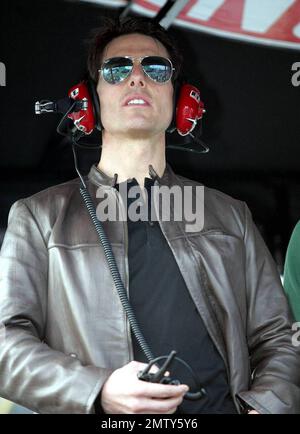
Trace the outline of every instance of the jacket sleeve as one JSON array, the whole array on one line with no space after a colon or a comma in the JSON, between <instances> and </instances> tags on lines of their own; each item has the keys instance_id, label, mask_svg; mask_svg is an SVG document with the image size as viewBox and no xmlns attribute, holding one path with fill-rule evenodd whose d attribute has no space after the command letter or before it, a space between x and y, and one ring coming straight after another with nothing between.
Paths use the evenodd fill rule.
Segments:
<instances>
[{"instance_id":1,"label":"jacket sleeve","mask_svg":"<svg viewBox=\"0 0 300 434\"><path fill-rule=\"evenodd\" d=\"M291 237L288 247L286 257L284 272L284 288L286 293L292 310L295 317L297 321L300 321L300 220L294 230Z\"/></svg>"},{"instance_id":2,"label":"jacket sleeve","mask_svg":"<svg viewBox=\"0 0 300 434\"><path fill-rule=\"evenodd\" d=\"M2 246L0 258L0 396L40 413L94 413L94 402L105 380L111 373L109 369L93 366L85 366L77 359L51 348L43 341L47 311L47 278L48 258L47 247L37 222L24 201L17 201L10 210L8 226Z\"/></svg>"},{"instance_id":3,"label":"jacket sleeve","mask_svg":"<svg viewBox=\"0 0 300 434\"><path fill-rule=\"evenodd\" d=\"M281 283L275 264L253 222L249 211L246 206L245 252L246 264L246 274L248 314L247 321L247 336L252 377L250 389L239 394L240 398L260 413L300 413L300 357L299 344L294 342L292 329L293 319Z\"/></svg>"}]
</instances>

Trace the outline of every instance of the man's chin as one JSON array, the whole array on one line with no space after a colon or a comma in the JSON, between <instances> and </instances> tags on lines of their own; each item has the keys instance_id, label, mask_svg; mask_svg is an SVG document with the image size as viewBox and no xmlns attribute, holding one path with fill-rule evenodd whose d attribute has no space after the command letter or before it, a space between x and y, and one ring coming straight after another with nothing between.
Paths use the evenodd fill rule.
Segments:
<instances>
[{"instance_id":1,"label":"man's chin","mask_svg":"<svg viewBox=\"0 0 300 434\"><path fill-rule=\"evenodd\" d=\"M133 129L129 129L125 132L124 133L125 136L133 140L143 140L148 139L153 136L153 128L131 128Z\"/></svg>"}]
</instances>

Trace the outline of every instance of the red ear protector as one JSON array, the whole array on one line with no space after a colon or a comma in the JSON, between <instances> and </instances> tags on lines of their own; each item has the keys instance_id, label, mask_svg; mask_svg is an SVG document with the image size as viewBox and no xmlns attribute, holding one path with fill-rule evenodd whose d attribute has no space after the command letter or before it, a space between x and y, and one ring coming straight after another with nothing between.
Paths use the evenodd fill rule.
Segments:
<instances>
[{"instance_id":1,"label":"red ear protector","mask_svg":"<svg viewBox=\"0 0 300 434\"><path fill-rule=\"evenodd\" d=\"M81 132L87 135L91 134L96 127L100 131L102 128L100 121L100 107L99 100L94 83L88 80L79 83L70 88L68 95L72 100L78 101L82 100L86 101L86 105L78 111L73 111L66 116L73 121L76 128Z\"/></svg>"},{"instance_id":2,"label":"red ear protector","mask_svg":"<svg viewBox=\"0 0 300 434\"><path fill-rule=\"evenodd\" d=\"M179 98L177 102L176 111L176 127L177 131L181 136L185 136L189 134L193 131L197 124L198 120L202 119L204 112L205 114L204 104L201 100L200 95L200 91L196 87L189 84L185 84L181 86Z\"/></svg>"},{"instance_id":3,"label":"red ear protector","mask_svg":"<svg viewBox=\"0 0 300 434\"><path fill-rule=\"evenodd\" d=\"M86 79L71 87L68 93L68 98L63 99L56 102L46 101L36 102L35 107L36 114L55 112L60 112L65 114L57 129L60 134L69 135L70 132L78 138L92 133L95 129L102 130L100 114L100 104L95 84L91 79ZM205 150L200 153L209 152L207 146L198 138L193 135L192 132L205 113L204 104L201 100L199 88L185 83L175 88L175 100L174 102L175 108L172 122L167 131L170 132L177 131L179 135L184 136L190 135L195 141L201 145ZM72 120L73 124L71 129L66 134L60 129L66 118ZM178 146L169 146L178 149L182 149L194 151L194 149Z\"/></svg>"}]
</instances>

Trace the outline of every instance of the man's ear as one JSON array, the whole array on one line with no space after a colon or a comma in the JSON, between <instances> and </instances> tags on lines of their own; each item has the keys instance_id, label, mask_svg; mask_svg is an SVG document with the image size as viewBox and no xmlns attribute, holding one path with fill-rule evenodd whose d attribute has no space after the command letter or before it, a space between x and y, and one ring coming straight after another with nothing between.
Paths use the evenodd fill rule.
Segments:
<instances>
[{"instance_id":1,"label":"man's ear","mask_svg":"<svg viewBox=\"0 0 300 434\"><path fill-rule=\"evenodd\" d=\"M93 106L94 113L95 119L95 128L101 131L103 128L101 121L101 119L100 112L101 114L100 105L100 101L99 96L97 90L97 84L90 76L87 80L87 84L90 94Z\"/></svg>"},{"instance_id":2,"label":"man's ear","mask_svg":"<svg viewBox=\"0 0 300 434\"><path fill-rule=\"evenodd\" d=\"M173 111L172 120L168 128L167 128L166 132L171 133L175 131L176 129L176 110L178 99L178 98L180 91L181 84L179 80L178 79L173 82Z\"/></svg>"}]
</instances>

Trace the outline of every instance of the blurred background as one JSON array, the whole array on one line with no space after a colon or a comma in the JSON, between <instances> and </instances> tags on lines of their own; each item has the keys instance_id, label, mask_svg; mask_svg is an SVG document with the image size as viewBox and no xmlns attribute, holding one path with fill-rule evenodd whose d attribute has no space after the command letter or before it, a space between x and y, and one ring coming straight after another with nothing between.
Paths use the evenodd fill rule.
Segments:
<instances>
[{"instance_id":1,"label":"blurred background","mask_svg":"<svg viewBox=\"0 0 300 434\"><path fill-rule=\"evenodd\" d=\"M299 120L300 96L300 62L300 21L300 2L296 0L196 0L167 2L163 0L117 1L2 0L0 7L0 119L0 246L6 229L8 212L13 202L50 186L76 177L70 144L67 139L57 134L56 127L62 116L54 114L37 117L34 113L34 102L43 99L57 100L66 96L68 90L82 78L86 71L86 43L92 29L100 25L104 16L133 15L156 16L167 3L178 3L178 17L168 17L169 30L179 43L185 55L185 71L191 82L198 86L207 111L203 121L203 139L210 148L210 152L203 155L171 149L167 150L167 158L174 171L247 202L254 219L278 266L278 270L282 274L287 244L293 228L300 216L300 124ZM80 165L83 173L87 172L91 164L99 160L100 151L80 150ZM21 413L27 410L0 399L0 413ZM167 143L185 144L178 135L170 135Z\"/></svg>"}]
</instances>

